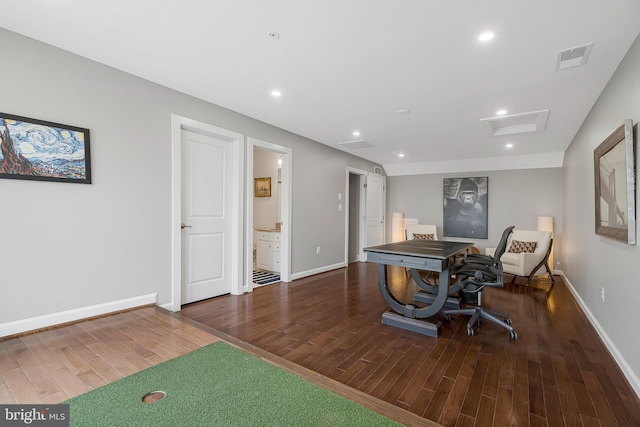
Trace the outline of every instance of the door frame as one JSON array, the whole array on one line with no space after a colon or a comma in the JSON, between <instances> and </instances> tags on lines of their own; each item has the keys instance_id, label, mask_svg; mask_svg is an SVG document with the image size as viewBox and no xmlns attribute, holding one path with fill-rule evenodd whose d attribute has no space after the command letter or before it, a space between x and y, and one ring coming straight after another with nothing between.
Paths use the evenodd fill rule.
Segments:
<instances>
[{"instance_id":1,"label":"door frame","mask_svg":"<svg viewBox=\"0 0 640 427\"><path fill-rule=\"evenodd\" d=\"M181 310L182 267L181 216L182 194L181 188L182 178L182 160L181 156L182 136L182 129L206 135L224 136L232 145L232 158L233 178L229 189L232 193L232 215L231 272L231 293L235 295L242 294L242 244L244 231L242 226L243 208L242 187L244 171L244 136L245 135L175 114L171 114L172 177L171 186L171 202L172 206L171 221L171 255L172 259L171 276L171 302L169 307L164 307L176 312Z\"/></svg>"},{"instance_id":2,"label":"door frame","mask_svg":"<svg viewBox=\"0 0 640 427\"><path fill-rule=\"evenodd\" d=\"M351 209L350 210L349 179L349 174L359 175L360 192L359 197L359 211L361 214L358 220L359 233L358 234L358 251L357 260L362 262L366 261L366 254L363 250L366 246L366 192L364 186L367 176L369 172L359 169L347 166L346 170L345 201L346 210L345 215L345 265L348 265L349 247L349 220Z\"/></svg>"},{"instance_id":3,"label":"door frame","mask_svg":"<svg viewBox=\"0 0 640 427\"><path fill-rule=\"evenodd\" d=\"M291 173L292 167L292 150L293 149L248 136L247 140L246 163L246 194L245 204L246 208L245 245L245 270L243 291L250 293L253 289L253 226L253 204L254 198L253 187L254 179L253 166L254 158L253 154L254 148L266 150L281 154L282 158L281 177L281 199L280 203L281 217L280 247L281 251L280 271L281 281L286 282L291 282L291 249L292 187Z\"/></svg>"}]
</instances>

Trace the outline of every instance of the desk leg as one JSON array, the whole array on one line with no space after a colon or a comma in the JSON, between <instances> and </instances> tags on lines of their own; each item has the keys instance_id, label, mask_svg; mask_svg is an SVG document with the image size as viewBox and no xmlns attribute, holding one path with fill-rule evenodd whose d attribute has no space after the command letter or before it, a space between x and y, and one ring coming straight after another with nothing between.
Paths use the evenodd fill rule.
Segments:
<instances>
[{"instance_id":1,"label":"desk leg","mask_svg":"<svg viewBox=\"0 0 640 427\"><path fill-rule=\"evenodd\" d=\"M382 314L382 324L388 325L434 337L438 337L440 330L440 321L433 322L420 320L434 315L442 309L446 300L448 291L448 280L445 280L446 285L443 290L443 280L441 279L438 288L438 292L433 303L429 307L418 308L410 304L404 304L395 298L391 293L388 287L387 272L387 266L384 264L378 264L378 284L379 290L383 298L393 311L388 311ZM444 273L449 274L448 270Z\"/></svg>"},{"instance_id":2,"label":"desk leg","mask_svg":"<svg viewBox=\"0 0 640 427\"><path fill-rule=\"evenodd\" d=\"M410 269L411 275L414 280L420 288L421 290L414 294L414 301L427 304L433 304L436 298L438 292L439 286L433 286L423 280L418 270L412 268ZM458 297L448 297L445 302L445 308L450 309L460 309L460 304ZM459 291L460 286L456 283L455 285L449 286L448 291L449 296ZM441 277L446 273L442 272L439 277ZM448 272L445 277L449 280Z\"/></svg>"}]
</instances>

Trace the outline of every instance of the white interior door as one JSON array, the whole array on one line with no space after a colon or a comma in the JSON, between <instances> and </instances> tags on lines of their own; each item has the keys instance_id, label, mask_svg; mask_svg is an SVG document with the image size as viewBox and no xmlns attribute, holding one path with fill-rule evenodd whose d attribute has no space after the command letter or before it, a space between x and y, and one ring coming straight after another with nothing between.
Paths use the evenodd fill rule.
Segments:
<instances>
[{"instance_id":1,"label":"white interior door","mask_svg":"<svg viewBox=\"0 0 640 427\"><path fill-rule=\"evenodd\" d=\"M232 253L233 209L232 185L233 171L232 162L233 146L229 139L182 130L182 180L182 303L184 304L224 294L230 293L232 288L232 257L228 254Z\"/></svg>"},{"instance_id":2,"label":"white interior door","mask_svg":"<svg viewBox=\"0 0 640 427\"><path fill-rule=\"evenodd\" d=\"M384 244L384 231L385 227L384 214L384 180L383 176L371 174L367 176L366 197L366 224L367 246L375 246Z\"/></svg>"}]
</instances>

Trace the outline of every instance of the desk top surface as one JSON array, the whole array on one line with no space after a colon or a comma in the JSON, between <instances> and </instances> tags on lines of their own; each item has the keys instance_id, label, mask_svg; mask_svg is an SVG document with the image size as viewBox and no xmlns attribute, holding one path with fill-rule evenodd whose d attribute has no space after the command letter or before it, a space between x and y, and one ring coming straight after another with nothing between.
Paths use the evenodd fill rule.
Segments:
<instances>
[{"instance_id":1,"label":"desk top surface","mask_svg":"<svg viewBox=\"0 0 640 427\"><path fill-rule=\"evenodd\" d=\"M432 240L425 240L415 239L365 248L364 251L398 255L416 256L419 257L444 259L465 251L474 244L466 242Z\"/></svg>"}]
</instances>

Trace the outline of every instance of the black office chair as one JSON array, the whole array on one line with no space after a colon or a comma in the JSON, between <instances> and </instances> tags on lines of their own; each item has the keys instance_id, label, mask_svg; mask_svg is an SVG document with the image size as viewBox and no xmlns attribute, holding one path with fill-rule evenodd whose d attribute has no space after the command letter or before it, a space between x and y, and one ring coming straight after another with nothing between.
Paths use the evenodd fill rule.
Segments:
<instances>
[{"instance_id":1,"label":"black office chair","mask_svg":"<svg viewBox=\"0 0 640 427\"><path fill-rule=\"evenodd\" d=\"M500 325L509 331L511 340L517 340L517 333L511 325L511 320L507 314L486 310L481 303L481 294L485 287L503 287L503 279L502 265L500 258L506 250L507 240L515 226L510 226L505 229L495 252L494 256L475 254L467 255L466 259L453 269L452 274L456 276L462 301L465 301L464 295L474 294L478 297L476 307L444 310L445 320L450 320L450 314L462 314L472 316L467 324L467 334L472 337L475 333L473 328L476 323L480 324L481 319L485 319Z\"/></svg>"}]
</instances>

